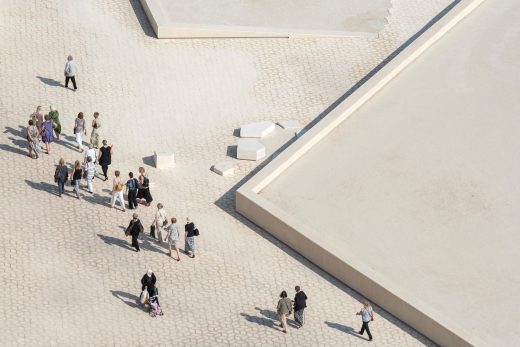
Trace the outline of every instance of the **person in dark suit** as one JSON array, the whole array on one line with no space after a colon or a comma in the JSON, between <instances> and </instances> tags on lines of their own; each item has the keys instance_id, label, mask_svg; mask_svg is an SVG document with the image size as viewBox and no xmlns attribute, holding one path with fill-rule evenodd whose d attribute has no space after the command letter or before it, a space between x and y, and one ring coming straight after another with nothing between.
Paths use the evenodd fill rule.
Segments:
<instances>
[{"instance_id":1,"label":"person in dark suit","mask_svg":"<svg viewBox=\"0 0 520 347\"><path fill-rule=\"evenodd\" d=\"M144 229L142 224L138 218L138 217L137 213L133 213L133 218L130 222L129 226L127 228L127 234L131 235L132 239L132 245L136 250L136 252L139 252L140 250L138 242L138 238L139 234L143 232Z\"/></svg>"},{"instance_id":2,"label":"person in dark suit","mask_svg":"<svg viewBox=\"0 0 520 347\"><path fill-rule=\"evenodd\" d=\"M294 317L297 324L297 328L301 328L304 324L304 311L306 307L306 303L307 297L305 293L301 290L299 286L296 286L295 289L296 293L294 299Z\"/></svg>"}]
</instances>

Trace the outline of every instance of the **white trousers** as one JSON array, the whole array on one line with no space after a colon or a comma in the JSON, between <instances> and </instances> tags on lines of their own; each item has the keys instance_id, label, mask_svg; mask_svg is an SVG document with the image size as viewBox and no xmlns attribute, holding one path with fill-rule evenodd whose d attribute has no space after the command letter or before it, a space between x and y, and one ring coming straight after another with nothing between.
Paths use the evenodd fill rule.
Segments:
<instances>
[{"instance_id":1,"label":"white trousers","mask_svg":"<svg viewBox=\"0 0 520 347\"><path fill-rule=\"evenodd\" d=\"M78 143L78 147L79 149L83 149L83 132L79 132L75 134L76 136L76 142Z\"/></svg>"},{"instance_id":2,"label":"white trousers","mask_svg":"<svg viewBox=\"0 0 520 347\"><path fill-rule=\"evenodd\" d=\"M87 179L87 185L88 191L92 193L93 191L93 179Z\"/></svg>"},{"instance_id":3,"label":"white trousers","mask_svg":"<svg viewBox=\"0 0 520 347\"><path fill-rule=\"evenodd\" d=\"M112 192L111 206L114 207L117 200L119 200L120 205L123 210L125 209L125 204L124 200L123 191L114 191L116 192Z\"/></svg>"}]
</instances>

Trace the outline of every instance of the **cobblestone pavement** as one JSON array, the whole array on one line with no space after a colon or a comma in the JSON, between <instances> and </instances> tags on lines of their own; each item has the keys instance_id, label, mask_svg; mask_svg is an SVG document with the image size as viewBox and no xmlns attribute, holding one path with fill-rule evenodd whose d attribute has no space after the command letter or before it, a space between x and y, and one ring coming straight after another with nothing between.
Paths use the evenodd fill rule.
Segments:
<instances>
[{"instance_id":1,"label":"cobblestone pavement","mask_svg":"<svg viewBox=\"0 0 520 347\"><path fill-rule=\"evenodd\" d=\"M156 41L137 0L0 0L0 146L2 193L0 215L4 224L0 244L1 306L0 344L4 346L129 346L148 345L249 346L272 345L329 346L364 345L368 343L351 332L359 329L360 319L353 313L360 308L361 297L234 212L233 190L259 163L237 161L237 174L227 179L210 172L210 165L227 158L236 142L234 130L247 121L297 119L306 125L451 1L445 0L393 0L386 28L377 39L351 38L172 40ZM103 137L115 144L112 170L135 171L144 163L150 174L155 202L163 202L169 214L179 218L192 217L201 229L200 254L192 260L183 255L179 264L166 256L164 249L145 236L141 253L133 252L122 232L131 215L108 208L110 183L95 180L95 194L78 201L69 191L63 199L56 198L52 175L60 156L70 163L79 157L71 135L75 114L84 111L90 123L94 110L101 113ZM47 108L52 104L59 109L65 134L63 142L53 144L52 153L34 161L27 157L22 128L37 105ZM290 291L298 283L308 294L307 324L302 330L291 329L288 335L280 333L273 320L278 293L284 289ZM371 326L374 336L373 345L413 346L433 343L376 306L376 320ZM139 292L139 280L149 266L157 275L165 317L151 318L134 303ZM159 171L149 166L152 152L158 147L175 149L177 168ZM63 88L62 67L69 52L78 60L78 93ZM138 208L146 227L151 221L154 208Z\"/></svg>"}]
</instances>

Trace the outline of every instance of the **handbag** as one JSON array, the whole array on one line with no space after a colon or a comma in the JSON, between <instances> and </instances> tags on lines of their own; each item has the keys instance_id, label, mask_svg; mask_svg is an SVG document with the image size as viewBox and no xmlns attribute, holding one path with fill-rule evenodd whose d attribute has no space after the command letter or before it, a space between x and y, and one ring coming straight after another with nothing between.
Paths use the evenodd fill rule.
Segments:
<instances>
[{"instance_id":1,"label":"handbag","mask_svg":"<svg viewBox=\"0 0 520 347\"><path fill-rule=\"evenodd\" d=\"M155 238L155 225L151 225L150 228L150 236Z\"/></svg>"},{"instance_id":2,"label":"handbag","mask_svg":"<svg viewBox=\"0 0 520 347\"><path fill-rule=\"evenodd\" d=\"M140 297L140 301L142 305L143 303L143 305L147 303L148 303L149 298L149 294L147 290L145 289L144 289L141 294Z\"/></svg>"},{"instance_id":3,"label":"handbag","mask_svg":"<svg viewBox=\"0 0 520 347\"><path fill-rule=\"evenodd\" d=\"M199 228L196 228L193 230L194 236L199 236L200 234L199 230L197 229Z\"/></svg>"}]
</instances>

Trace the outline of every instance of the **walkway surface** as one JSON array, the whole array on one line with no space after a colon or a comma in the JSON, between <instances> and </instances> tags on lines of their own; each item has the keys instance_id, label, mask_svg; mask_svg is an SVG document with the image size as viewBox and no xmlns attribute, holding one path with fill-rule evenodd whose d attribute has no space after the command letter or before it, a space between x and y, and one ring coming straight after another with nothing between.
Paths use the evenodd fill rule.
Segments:
<instances>
[{"instance_id":1,"label":"walkway surface","mask_svg":"<svg viewBox=\"0 0 520 347\"><path fill-rule=\"evenodd\" d=\"M0 202L3 231L0 235L0 270L3 296L0 307L0 345L40 346L89 346L184 345L214 346L281 345L329 346L365 345L366 341L352 334L361 321L353 313L360 308L361 297L235 213L233 197L236 184L259 164L238 161L236 177L222 178L209 171L211 165L226 158L236 143L233 130L246 123L264 119L274 120L295 119L307 124L450 2L446 0L393 0L389 22L378 39L324 39L156 40L138 1L71 0L35 1L0 0L0 132L2 198ZM78 202L70 192L62 199L56 198L52 176L56 162L63 156L69 164L81 156L73 147L72 131L74 116L82 110L90 123L94 110L101 113L103 137L115 145L112 170L130 171L142 165L149 169L155 202L164 202L167 212L182 219L189 215L201 228L200 251L195 261L184 256L179 264L165 256L165 249L145 237L142 253L134 254L122 232L131 215L107 208L109 183L95 181L95 194ZM48 108L52 103L60 112L65 134L63 143L54 144L51 154L34 161L25 156L26 151L22 128L38 104ZM277 297L282 288L291 291L295 284L300 284L310 298L306 325L302 330L291 329L287 336L278 331L273 320ZM376 308L377 318L372 325L375 345L413 346L432 343L385 312ZM150 266L157 275L165 316L152 319L135 305L139 279ZM172 171L157 171L148 165L154 149L174 149L178 166ZM78 62L78 93L63 88L63 68L67 54L72 54ZM152 221L152 207L138 210L146 225Z\"/></svg>"}]
</instances>

